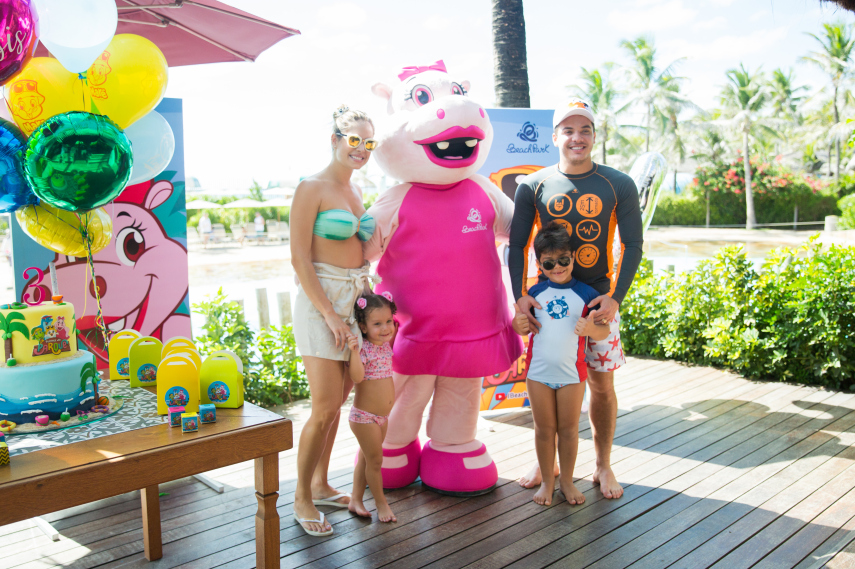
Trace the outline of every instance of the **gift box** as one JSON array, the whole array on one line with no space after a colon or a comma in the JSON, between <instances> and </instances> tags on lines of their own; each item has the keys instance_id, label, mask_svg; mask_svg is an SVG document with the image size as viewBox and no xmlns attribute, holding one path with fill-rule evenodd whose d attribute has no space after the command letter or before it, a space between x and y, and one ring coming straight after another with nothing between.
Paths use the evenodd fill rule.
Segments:
<instances>
[{"instance_id":1,"label":"gift box","mask_svg":"<svg viewBox=\"0 0 855 569\"><path fill-rule=\"evenodd\" d=\"M199 425L199 417L197 413L194 412L190 413L183 413L181 416L181 420L182 432L193 432L198 431Z\"/></svg>"},{"instance_id":2,"label":"gift box","mask_svg":"<svg viewBox=\"0 0 855 569\"><path fill-rule=\"evenodd\" d=\"M199 412L201 423L215 423L217 418L216 415L216 406L213 404L201 404L199 410Z\"/></svg>"},{"instance_id":3,"label":"gift box","mask_svg":"<svg viewBox=\"0 0 855 569\"><path fill-rule=\"evenodd\" d=\"M186 409L184 406L169 406L168 409L168 420L171 427L181 427L181 416L185 413Z\"/></svg>"}]
</instances>

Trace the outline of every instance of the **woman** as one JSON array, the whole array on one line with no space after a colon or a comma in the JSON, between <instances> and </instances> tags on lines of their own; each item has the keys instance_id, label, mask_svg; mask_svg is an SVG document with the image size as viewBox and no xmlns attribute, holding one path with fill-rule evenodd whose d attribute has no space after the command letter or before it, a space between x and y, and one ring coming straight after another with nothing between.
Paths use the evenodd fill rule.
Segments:
<instances>
[{"instance_id":1,"label":"woman","mask_svg":"<svg viewBox=\"0 0 855 569\"><path fill-rule=\"evenodd\" d=\"M315 506L321 504L348 508L349 495L337 491L328 484L327 475L332 446L337 431L341 406L353 387L344 363L349 360L348 338L355 337L361 341L361 334L354 317L354 303L367 286L368 266L363 257L362 244L374 231L374 220L365 213L360 188L351 182L351 174L366 164L375 145L373 124L366 114L343 106L335 112L331 140L333 155L330 164L322 171L302 181L296 190L291 211L291 247L292 263L300 283L294 310L294 329L297 346L303 358L311 394L311 415L303 429L298 446L298 480L295 492L294 517L308 534L316 536L330 535L334 530Z\"/></svg>"}]
</instances>

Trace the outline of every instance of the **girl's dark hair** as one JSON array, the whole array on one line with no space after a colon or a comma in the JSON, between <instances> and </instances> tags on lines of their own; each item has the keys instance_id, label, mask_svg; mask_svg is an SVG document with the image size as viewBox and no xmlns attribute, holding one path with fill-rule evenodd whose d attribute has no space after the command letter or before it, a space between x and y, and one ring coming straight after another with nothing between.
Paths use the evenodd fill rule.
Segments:
<instances>
[{"instance_id":1,"label":"girl's dark hair","mask_svg":"<svg viewBox=\"0 0 855 569\"><path fill-rule=\"evenodd\" d=\"M570 235L563 225L553 221L539 231L534 240L534 247L536 258L539 260L542 254L548 252L560 252L567 251L571 253L575 252Z\"/></svg>"},{"instance_id":2,"label":"girl's dark hair","mask_svg":"<svg viewBox=\"0 0 855 569\"><path fill-rule=\"evenodd\" d=\"M397 311L397 307L394 302L379 294L372 294L374 293L361 295L359 299L365 299L366 303L365 308L360 308L358 299L354 307L356 320L360 324L365 324L367 315L373 310L380 308L386 307L390 308L392 315L395 315ZM362 337L365 337L364 332Z\"/></svg>"}]
</instances>

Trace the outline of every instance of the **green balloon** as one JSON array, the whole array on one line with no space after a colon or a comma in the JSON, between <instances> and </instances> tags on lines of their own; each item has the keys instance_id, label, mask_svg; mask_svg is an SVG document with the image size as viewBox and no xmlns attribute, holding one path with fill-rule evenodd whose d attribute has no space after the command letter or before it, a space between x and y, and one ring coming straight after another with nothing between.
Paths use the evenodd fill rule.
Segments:
<instances>
[{"instance_id":1,"label":"green balloon","mask_svg":"<svg viewBox=\"0 0 855 569\"><path fill-rule=\"evenodd\" d=\"M24 171L28 182L37 196L55 207L69 211L86 211L100 207L116 198L126 186L130 176L133 163L131 143L122 130L106 116L82 112L70 112L50 117L33 132L28 141L24 164Z\"/></svg>"}]
</instances>

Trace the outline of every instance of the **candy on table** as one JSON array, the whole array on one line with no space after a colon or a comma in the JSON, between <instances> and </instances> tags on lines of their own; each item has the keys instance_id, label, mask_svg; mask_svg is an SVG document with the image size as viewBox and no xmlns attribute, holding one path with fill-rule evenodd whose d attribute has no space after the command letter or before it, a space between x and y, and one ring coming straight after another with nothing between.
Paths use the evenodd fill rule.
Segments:
<instances>
[{"instance_id":1,"label":"candy on table","mask_svg":"<svg viewBox=\"0 0 855 569\"><path fill-rule=\"evenodd\" d=\"M183 413L181 416L181 420L182 432L191 432L198 431L199 425L199 418L197 413L193 412L189 413Z\"/></svg>"},{"instance_id":2,"label":"candy on table","mask_svg":"<svg viewBox=\"0 0 855 569\"><path fill-rule=\"evenodd\" d=\"M50 420L48 415L44 414L42 415L38 415L35 417L35 421L38 425L42 426L46 426L49 424Z\"/></svg>"},{"instance_id":3,"label":"candy on table","mask_svg":"<svg viewBox=\"0 0 855 569\"><path fill-rule=\"evenodd\" d=\"M181 427L181 416L186 410L184 406L169 406L168 409L168 420L171 427Z\"/></svg>"},{"instance_id":4,"label":"candy on table","mask_svg":"<svg viewBox=\"0 0 855 569\"><path fill-rule=\"evenodd\" d=\"M199 412L201 423L215 423L217 418L216 417L216 406L213 404L202 404L199 408Z\"/></svg>"},{"instance_id":5,"label":"candy on table","mask_svg":"<svg viewBox=\"0 0 855 569\"><path fill-rule=\"evenodd\" d=\"M7 442L0 442L0 466L6 466L10 464L10 457Z\"/></svg>"}]
</instances>

